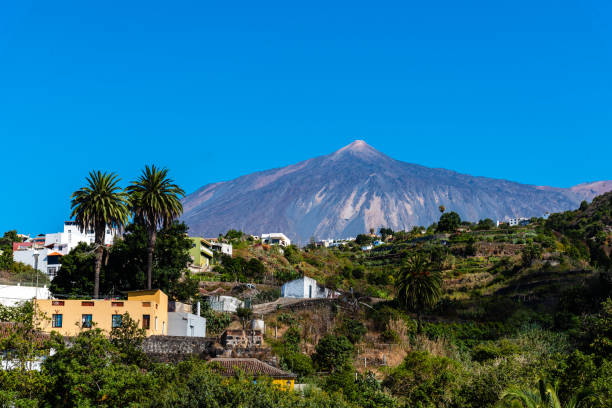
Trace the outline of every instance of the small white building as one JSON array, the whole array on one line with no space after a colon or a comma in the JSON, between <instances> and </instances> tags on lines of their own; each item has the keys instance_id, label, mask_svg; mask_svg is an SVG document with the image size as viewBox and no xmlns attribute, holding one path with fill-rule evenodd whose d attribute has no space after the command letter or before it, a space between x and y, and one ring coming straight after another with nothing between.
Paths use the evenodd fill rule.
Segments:
<instances>
[{"instance_id":1,"label":"small white building","mask_svg":"<svg viewBox=\"0 0 612 408\"><path fill-rule=\"evenodd\" d=\"M197 302L197 307L196 314L193 314L191 305L175 301L168 301L168 324L167 335L172 336L197 337L206 337L206 318L199 316L200 310L200 304Z\"/></svg>"},{"instance_id":2,"label":"small white building","mask_svg":"<svg viewBox=\"0 0 612 408\"><path fill-rule=\"evenodd\" d=\"M332 298L338 296L339 292L334 291L319 285L315 279L306 276L283 284L281 290L281 297L290 298L302 298L306 299L313 298Z\"/></svg>"},{"instance_id":3,"label":"small white building","mask_svg":"<svg viewBox=\"0 0 612 408\"><path fill-rule=\"evenodd\" d=\"M233 248L232 244L220 242L211 241L212 250L218 253L221 253L230 256L232 256L233 252Z\"/></svg>"},{"instance_id":4,"label":"small white building","mask_svg":"<svg viewBox=\"0 0 612 408\"><path fill-rule=\"evenodd\" d=\"M172 336L201 337L206 337L206 318L190 313L180 311L168 313L168 326L167 335Z\"/></svg>"},{"instance_id":5,"label":"small white building","mask_svg":"<svg viewBox=\"0 0 612 408\"><path fill-rule=\"evenodd\" d=\"M281 233L271 233L267 234L261 234L261 240L263 244L274 245L279 245L285 247L291 245L291 241L285 234Z\"/></svg>"},{"instance_id":6,"label":"small white building","mask_svg":"<svg viewBox=\"0 0 612 408\"><path fill-rule=\"evenodd\" d=\"M237 298L230 296L214 295L216 296L208 296L207 300L212 310L219 312L227 312L234 313L239 308L244 307L244 302Z\"/></svg>"},{"instance_id":7,"label":"small white building","mask_svg":"<svg viewBox=\"0 0 612 408\"><path fill-rule=\"evenodd\" d=\"M51 298L49 289L45 286L41 287L37 287L16 285L0 285L0 304L4 306L15 306L22 302L31 300L35 298L38 299L49 299Z\"/></svg>"}]
</instances>

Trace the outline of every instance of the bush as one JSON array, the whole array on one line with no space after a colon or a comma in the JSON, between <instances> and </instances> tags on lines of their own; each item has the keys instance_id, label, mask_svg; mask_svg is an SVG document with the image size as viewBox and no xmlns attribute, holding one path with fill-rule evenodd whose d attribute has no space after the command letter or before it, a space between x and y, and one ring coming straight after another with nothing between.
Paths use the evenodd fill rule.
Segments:
<instances>
[{"instance_id":1,"label":"bush","mask_svg":"<svg viewBox=\"0 0 612 408\"><path fill-rule=\"evenodd\" d=\"M484 342L475 346L472 351L472 359L479 362L483 362L489 360L502 357L507 357L519 352L519 347L506 339L503 339L497 342Z\"/></svg>"},{"instance_id":2,"label":"bush","mask_svg":"<svg viewBox=\"0 0 612 408\"><path fill-rule=\"evenodd\" d=\"M456 379L460 373L458 363L445 357L435 357L426 352L414 351L407 355L403 363L393 370L389 376L383 381L383 385L389 388L393 394L404 398L406 406L439 407L450 407L454 396L458 389Z\"/></svg>"},{"instance_id":3,"label":"bush","mask_svg":"<svg viewBox=\"0 0 612 408\"><path fill-rule=\"evenodd\" d=\"M363 323L357 320L351 319L345 319L342 323L342 325L338 328L337 333L346 337L353 345L360 341L367 332L367 330Z\"/></svg>"}]
</instances>

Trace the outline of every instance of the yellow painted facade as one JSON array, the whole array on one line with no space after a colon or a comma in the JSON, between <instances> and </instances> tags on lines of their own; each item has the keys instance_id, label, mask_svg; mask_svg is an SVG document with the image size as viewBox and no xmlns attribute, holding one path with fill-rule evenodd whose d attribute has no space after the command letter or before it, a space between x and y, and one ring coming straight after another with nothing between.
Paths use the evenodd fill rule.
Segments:
<instances>
[{"instance_id":1,"label":"yellow painted facade","mask_svg":"<svg viewBox=\"0 0 612 408\"><path fill-rule=\"evenodd\" d=\"M294 389L295 381L293 378L289 379L290 378L278 379L274 379L273 377L272 383L273 385L278 386L281 390L286 391L293 391Z\"/></svg>"},{"instance_id":2,"label":"yellow painted facade","mask_svg":"<svg viewBox=\"0 0 612 408\"><path fill-rule=\"evenodd\" d=\"M90 327L100 328L109 334L114 325L121 325L121 316L127 312L133 320L138 321L139 327L144 328L147 336L156 335L166 335L168 326L168 296L160 290L130 291L127 300L55 300L51 299L35 300L37 310L43 313L44 319L38 322L42 331L48 332L55 331L66 336L74 336Z\"/></svg>"}]
</instances>

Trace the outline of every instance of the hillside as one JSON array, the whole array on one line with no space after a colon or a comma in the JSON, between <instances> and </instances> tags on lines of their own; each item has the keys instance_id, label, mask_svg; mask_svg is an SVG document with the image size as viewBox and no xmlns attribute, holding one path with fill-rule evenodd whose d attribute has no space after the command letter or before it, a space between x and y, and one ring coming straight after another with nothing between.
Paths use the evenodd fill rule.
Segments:
<instances>
[{"instance_id":1,"label":"hillside","mask_svg":"<svg viewBox=\"0 0 612 408\"><path fill-rule=\"evenodd\" d=\"M564 402L584 386L594 393L584 407L605 407L612 402L610 349L612 309L612 277L608 268L592 256L590 241L607 246L612 238L611 192L576 210L551 215L550 220L532 219L529 225L496 227L489 220L477 224L464 222L450 232L436 231L435 225L425 230L385 232L385 243L365 252L356 241L337 248L308 246L303 250L293 247L282 250L242 238L233 240L236 248L234 260L258 260L264 267L260 274L252 275L248 268L238 269L229 264L218 265L214 272L201 276L208 281L221 278L228 282L206 282L205 287L253 301L255 313L266 319L266 341L278 357L282 367L297 373L303 382L315 384L328 391L341 391L344 397L371 406L494 407L504 390L511 386L529 389L536 377L558 382L560 398ZM397 282L409 259L418 254L425 255L430 271L440 271L443 277L441 298L435 306L426 310L422 332L418 331L416 311L397 301ZM326 286L341 290L344 294L337 299L277 301L279 284L302 275L313 277ZM382 395L365 393L342 375L352 378L369 377L380 381L375 389L395 399L397 406L389 401L379 405L364 401ZM234 281L256 282L256 290L246 290ZM343 360L343 369L333 369L329 362ZM322 361L326 347L332 348L334 356ZM359 240L369 239L364 233Z\"/></svg>"},{"instance_id":2,"label":"hillside","mask_svg":"<svg viewBox=\"0 0 612 408\"><path fill-rule=\"evenodd\" d=\"M428 225L437 220L440 205L458 212L463 219L474 221L485 218L502 219L509 217L539 217L548 212L557 212L575 208L584 199L591 199L596 192L609 185L599 185L595 188L580 187L576 190L525 185L509 181L466 175L443 169L436 169L394 160L361 141L357 141L329 155L315 158L282 168L264 171L240 177L234 180L206 185L183 199L184 213L181 219L189 225L191 235L216 236L230 228L236 228L252 234L281 231L304 245L312 237L322 239L354 236L370 228L390 227L395 230L407 230L416 225Z\"/></svg>"}]
</instances>

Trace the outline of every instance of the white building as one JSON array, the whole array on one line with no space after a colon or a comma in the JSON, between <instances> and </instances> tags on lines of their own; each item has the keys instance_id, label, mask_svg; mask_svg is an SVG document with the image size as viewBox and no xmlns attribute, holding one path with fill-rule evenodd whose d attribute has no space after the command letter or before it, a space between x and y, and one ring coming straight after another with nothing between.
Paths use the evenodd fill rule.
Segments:
<instances>
[{"instance_id":1,"label":"white building","mask_svg":"<svg viewBox=\"0 0 612 408\"><path fill-rule=\"evenodd\" d=\"M168 322L167 335L172 336L197 337L206 337L206 318L199 316L200 310L200 304L197 302L197 314L193 314L191 305L175 301L168 301Z\"/></svg>"},{"instance_id":2,"label":"white building","mask_svg":"<svg viewBox=\"0 0 612 408\"><path fill-rule=\"evenodd\" d=\"M232 256L233 251L233 247L232 244L225 243L219 242L211 241L212 250L216 252L228 255L228 256Z\"/></svg>"},{"instance_id":3,"label":"white building","mask_svg":"<svg viewBox=\"0 0 612 408\"><path fill-rule=\"evenodd\" d=\"M45 235L45 246L54 245L56 249L64 254L67 254L81 242L91 244L95 242L95 237L94 230L92 229L81 231L75 221L65 221L64 224L63 232L53 233ZM107 227L105 231L104 242L105 245L111 245L116 235L117 235L116 230Z\"/></svg>"},{"instance_id":4,"label":"white building","mask_svg":"<svg viewBox=\"0 0 612 408\"><path fill-rule=\"evenodd\" d=\"M63 254L54 248L30 249L22 249L13 252L13 260L16 262L20 262L30 266L48 275L52 279L55 277L61 265L60 260Z\"/></svg>"},{"instance_id":5,"label":"white building","mask_svg":"<svg viewBox=\"0 0 612 408\"><path fill-rule=\"evenodd\" d=\"M237 298L230 296L224 296L218 295L216 296L208 296L207 300L212 310L219 312L227 312L234 313L239 308L244 307L244 302Z\"/></svg>"},{"instance_id":6,"label":"white building","mask_svg":"<svg viewBox=\"0 0 612 408\"><path fill-rule=\"evenodd\" d=\"M282 233L271 233L267 234L261 234L261 240L263 244L278 245L286 247L291 245L291 241L287 236Z\"/></svg>"},{"instance_id":7,"label":"white building","mask_svg":"<svg viewBox=\"0 0 612 408\"><path fill-rule=\"evenodd\" d=\"M0 285L0 304L4 306L15 306L22 302L32 300L33 298L40 299L51 299L49 290L46 286L42 287L38 287L15 285Z\"/></svg>"},{"instance_id":8,"label":"white building","mask_svg":"<svg viewBox=\"0 0 612 408\"><path fill-rule=\"evenodd\" d=\"M303 277L283 284L281 290L281 297L290 298L332 298L338 296L340 293L329 289L319 285L315 279L305 276Z\"/></svg>"}]
</instances>

